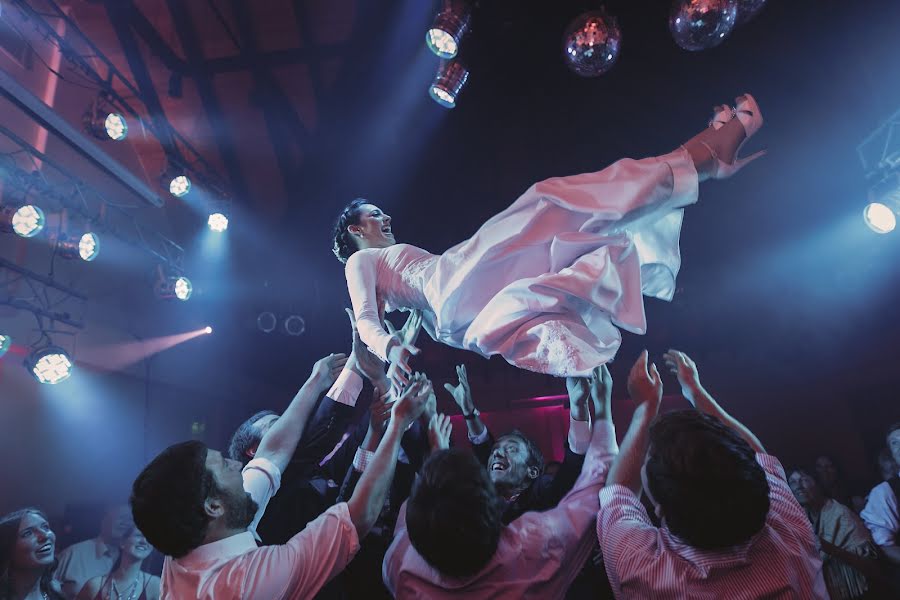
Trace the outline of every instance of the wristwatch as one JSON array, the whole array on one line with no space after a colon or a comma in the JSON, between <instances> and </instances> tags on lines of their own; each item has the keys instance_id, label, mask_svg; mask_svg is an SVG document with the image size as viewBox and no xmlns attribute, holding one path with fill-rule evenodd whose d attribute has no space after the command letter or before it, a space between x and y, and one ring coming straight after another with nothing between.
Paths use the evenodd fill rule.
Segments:
<instances>
[{"instance_id":1,"label":"wristwatch","mask_svg":"<svg viewBox=\"0 0 900 600\"><path fill-rule=\"evenodd\" d=\"M480 416L480 411L476 408L475 407L473 411L471 414L467 414L463 413L464 419L467 420L472 420Z\"/></svg>"}]
</instances>

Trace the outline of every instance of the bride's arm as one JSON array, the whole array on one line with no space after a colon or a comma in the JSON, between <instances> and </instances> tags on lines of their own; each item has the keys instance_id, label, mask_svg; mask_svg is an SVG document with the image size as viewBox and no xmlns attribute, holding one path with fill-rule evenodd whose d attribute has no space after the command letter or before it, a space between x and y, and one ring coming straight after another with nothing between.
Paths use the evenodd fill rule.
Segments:
<instances>
[{"instance_id":1,"label":"bride's arm","mask_svg":"<svg viewBox=\"0 0 900 600\"><path fill-rule=\"evenodd\" d=\"M376 294L376 280L377 276L374 261L372 256L362 252L355 252L347 261L345 271L348 289L351 300L359 334L362 340L368 347L372 351L383 360L387 361L390 347L400 342L396 338L389 334L382 325Z\"/></svg>"}]
</instances>

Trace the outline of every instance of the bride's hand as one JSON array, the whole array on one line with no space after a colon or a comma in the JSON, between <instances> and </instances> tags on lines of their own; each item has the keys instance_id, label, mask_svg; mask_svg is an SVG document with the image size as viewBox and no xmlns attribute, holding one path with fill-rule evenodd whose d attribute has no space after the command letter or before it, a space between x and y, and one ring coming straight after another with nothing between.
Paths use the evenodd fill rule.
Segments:
<instances>
[{"instance_id":1,"label":"bride's hand","mask_svg":"<svg viewBox=\"0 0 900 600\"><path fill-rule=\"evenodd\" d=\"M391 382L396 394L401 393L409 382L409 378L412 374L412 370L409 365L409 361L411 357L418 354L420 350L411 344L398 341L388 350L388 357L390 364L387 375Z\"/></svg>"}]
</instances>

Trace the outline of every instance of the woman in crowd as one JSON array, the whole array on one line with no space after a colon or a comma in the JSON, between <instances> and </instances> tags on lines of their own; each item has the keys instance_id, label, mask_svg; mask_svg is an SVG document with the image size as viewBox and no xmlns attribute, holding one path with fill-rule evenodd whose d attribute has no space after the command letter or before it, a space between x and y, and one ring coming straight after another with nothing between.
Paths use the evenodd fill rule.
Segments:
<instances>
[{"instance_id":1,"label":"woman in crowd","mask_svg":"<svg viewBox=\"0 0 900 600\"><path fill-rule=\"evenodd\" d=\"M0 600L64 600L60 587L51 577L56 565L56 537L45 514L40 510L33 508L25 508L0 517Z\"/></svg>"},{"instance_id":2,"label":"woman in crowd","mask_svg":"<svg viewBox=\"0 0 900 600\"><path fill-rule=\"evenodd\" d=\"M846 506L827 496L816 478L806 469L792 469L789 474L789 484L796 499L806 511L819 542L823 561L825 582L831 598L835 600L864 598L871 587L869 580L877 571L877 552L868 529L856 514Z\"/></svg>"},{"instance_id":3,"label":"woman in crowd","mask_svg":"<svg viewBox=\"0 0 900 600\"><path fill-rule=\"evenodd\" d=\"M119 557L113 567L111 574L88 580L78 595L76 600L101 600L112 599L139 600L160 600L160 578L144 572L141 568L145 560L151 553L153 549L142 533L134 526L122 541Z\"/></svg>"}]
</instances>

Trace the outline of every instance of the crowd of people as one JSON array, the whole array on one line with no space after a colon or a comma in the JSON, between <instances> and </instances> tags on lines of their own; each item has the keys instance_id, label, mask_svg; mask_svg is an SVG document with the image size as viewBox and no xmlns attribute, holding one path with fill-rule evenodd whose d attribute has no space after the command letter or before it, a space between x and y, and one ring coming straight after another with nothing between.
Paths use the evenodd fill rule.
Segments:
<instances>
[{"instance_id":1,"label":"crowd of people","mask_svg":"<svg viewBox=\"0 0 900 600\"><path fill-rule=\"evenodd\" d=\"M900 555L900 468L900 422L889 428L879 463L884 480L864 497L851 494L833 457L821 456L813 465L784 468L749 429L739 422L702 386L696 364L684 353L670 350L663 358L693 409L659 413L663 389L660 373L644 351L633 365L625 385L635 408L619 444L612 415L612 378L604 365L587 377L566 379L570 419L563 460L549 469L537 444L521 431L494 432L482 421L463 366L457 369L458 383L444 385L464 417L470 447L452 446L450 416L438 412L433 384L418 372L401 393L393 392L382 362L365 347L355 329L350 355L332 354L316 362L307 380L282 414L263 410L237 427L224 453L193 440L171 446L154 458L134 480L129 505L109 506L97 536L59 551L47 516L36 507L19 510L0 518L0 600L208 598L598 598L896 598ZM141 569L154 547L165 556L161 579ZM422 322L415 312L396 335L412 344Z\"/></svg>"}]
</instances>

